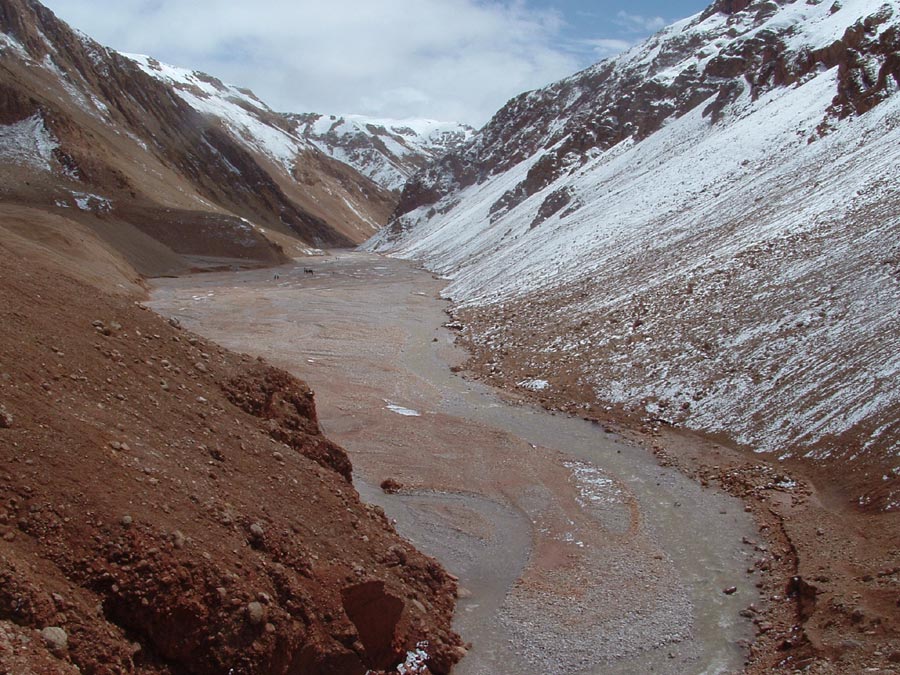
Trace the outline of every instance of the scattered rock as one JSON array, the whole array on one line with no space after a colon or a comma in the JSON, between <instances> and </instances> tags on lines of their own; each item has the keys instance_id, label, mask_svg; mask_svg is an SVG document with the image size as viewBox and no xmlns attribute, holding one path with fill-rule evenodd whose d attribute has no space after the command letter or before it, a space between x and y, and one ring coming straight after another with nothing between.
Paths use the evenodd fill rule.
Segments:
<instances>
[{"instance_id":1,"label":"scattered rock","mask_svg":"<svg viewBox=\"0 0 900 675\"><path fill-rule=\"evenodd\" d=\"M0 428L7 429L12 427L14 421L14 417L6 410L4 406L0 405Z\"/></svg>"},{"instance_id":2,"label":"scattered rock","mask_svg":"<svg viewBox=\"0 0 900 675\"><path fill-rule=\"evenodd\" d=\"M264 543L265 533L264 529L260 523L256 522L249 527L251 539L251 544L255 546L260 546Z\"/></svg>"},{"instance_id":3,"label":"scattered rock","mask_svg":"<svg viewBox=\"0 0 900 675\"><path fill-rule=\"evenodd\" d=\"M259 601L253 601L248 604L246 608L247 618L252 625L258 625L263 623L266 617L266 611L264 606Z\"/></svg>"},{"instance_id":4,"label":"scattered rock","mask_svg":"<svg viewBox=\"0 0 900 675\"><path fill-rule=\"evenodd\" d=\"M403 489L403 485L398 481L392 478L387 478L381 482L380 486L383 491L387 494L395 494L399 492Z\"/></svg>"},{"instance_id":5,"label":"scattered rock","mask_svg":"<svg viewBox=\"0 0 900 675\"><path fill-rule=\"evenodd\" d=\"M129 515L124 515L121 519L120 523L123 527L127 527L126 528L131 526L133 522L133 518Z\"/></svg>"},{"instance_id":6,"label":"scattered rock","mask_svg":"<svg viewBox=\"0 0 900 675\"><path fill-rule=\"evenodd\" d=\"M386 556L384 558L384 564L391 566L397 566L406 564L408 557L407 551L401 545L393 545L388 548Z\"/></svg>"},{"instance_id":7,"label":"scattered rock","mask_svg":"<svg viewBox=\"0 0 900 675\"><path fill-rule=\"evenodd\" d=\"M186 536L179 530L177 530L172 533L171 538L173 546L177 549L183 549L186 544Z\"/></svg>"},{"instance_id":8,"label":"scattered rock","mask_svg":"<svg viewBox=\"0 0 900 675\"><path fill-rule=\"evenodd\" d=\"M731 595L735 594L738 590L736 586L731 586L724 589L723 588L723 593L727 595Z\"/></svg>"},{"instance_id":9,"label":"scattered rock","mask_svg":"<svg viewBox=\"0 0 900 675\"><path fill-rule=\"evenodd\" d=\"M40 632L41 636L50 651L55 655L60 656L65 653L68 647L68 637L66 632L63 628L56 626L52 626L44 628Z\"/></svg>"}]
</instances>

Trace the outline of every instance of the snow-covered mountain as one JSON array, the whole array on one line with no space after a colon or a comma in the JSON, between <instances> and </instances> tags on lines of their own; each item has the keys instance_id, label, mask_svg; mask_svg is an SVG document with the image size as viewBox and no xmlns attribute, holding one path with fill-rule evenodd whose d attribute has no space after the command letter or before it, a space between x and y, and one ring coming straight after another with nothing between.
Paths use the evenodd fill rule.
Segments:
<instances>
[{"instance_id":1,"label":"snow-covered mountain","mask_svg":"<svg viewBox=\"0 0 900 675\"><path fill-rule=\"evenodd\" d=\"M460 303L485 373L510 383L547 380L546 397L615 408L727 436L756 450L841 469L841 480L872 508L900 508L900 92L900 5L882 0L790 1L719 0L704 12L670 26L632 50L546 88L513 98L463 149L436 162L409 182L391 224L367 245L372 249L420 259L452 280L446 293Z\"/></svg>"},{"instance_id":2,"label":"snow-covered mountain","mask_svg":"<svg viewBox=\"0 0 900 675\"><path fill-rule=\"evenodd\" d=\"M30 208L68 220L84 221L106 243L126 255L139 271L153 275L236 258L268 263L286 259L282 248L292 254L324 246L348 246L366 239L384 223L397 198L352 168L335 160L292 132L291 125L248 91L226 85L207 75L165 66L147 57L124 57L71 28L35 0L0 0L0 205Z\"/></svg>"},{"instance_id":3,"label":"snow-covered mountain","mask_svg":"<svg viewBox=\"0 0 900 675\"><path fill-rule=\"evenodd\" d=\"M444 155L461 147L470 140L475 130L466 125L424 119L398 120L370 118L357 115L324 115L316 113L275 113L250 90L225 83L207 74L166 64L146 55L122 54L140 65L145 73L173 87L182 99L200 113L218 118L239 138L280 165L288 172L292 171L298 157L316 150L355 169L386 190L399 192L410 176Z\"/></svg>"},{"instance_id":4,"label":"snow-covered mountain","mask_svg":"<svg viewBox=\"0 0 900 675\"><path fill-rule=\"evenodd\" d=\"M400 191L409 177L443 155L459 149L472 138L475 130L465 124L440 122L424 119L398 120L370 118L356 115L324 115L312 113L287 115L298 134L332 157L353 167L386 189Z\"/></svg>"}]
</instances>

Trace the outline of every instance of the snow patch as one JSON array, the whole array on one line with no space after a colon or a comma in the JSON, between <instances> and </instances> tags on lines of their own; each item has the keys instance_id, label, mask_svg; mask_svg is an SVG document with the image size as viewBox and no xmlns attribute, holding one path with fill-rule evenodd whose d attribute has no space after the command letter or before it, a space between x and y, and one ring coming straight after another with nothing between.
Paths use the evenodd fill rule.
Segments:
<instances>
[{"instance_id":1,"label":"snow patch","mask_svg":"<svg viewBox=\"0 0 900 675\"><path fill-rule=\"evenodd\" d=\"M54 151L59 147L59 143L47 128L41 115L37 113L26 119L9 125L0 125L0 157L5 162L26 166L43 171L53 171Z\"/></svg>"},{"instance_id":2,"label":"snow patch","mask_svg":"<svg viewBox=\"0 0 900 675\"><path fill-rule=\"evenodd\" d=\"M386 409L394 413L402 416L413 417L420 417L421 413L415 410L411 409L398 405L385 401L386 405Z\"/></svg>"},{"instance_id":3,"label":"snow patch","mask_svg":"<svg viewBox=\"0 0 900 675\"><path fill-rule=\"evenodd\" d=\"M535 392L546 390L551 385L547 380L539 379L526 379L517 383L517 386Z\"/></svg>"},{"instance_id":4,"label":"snow patch","mask_svg":"<svg viewBox=\"0 0 900 675\"><path fill-rule=\"evenodd\" d=\"M112 204L111 200L95 194L78 192L71 192L76 204L80 210L98 213L108 212L112 210Z\"/></svg>"}]
</instances>

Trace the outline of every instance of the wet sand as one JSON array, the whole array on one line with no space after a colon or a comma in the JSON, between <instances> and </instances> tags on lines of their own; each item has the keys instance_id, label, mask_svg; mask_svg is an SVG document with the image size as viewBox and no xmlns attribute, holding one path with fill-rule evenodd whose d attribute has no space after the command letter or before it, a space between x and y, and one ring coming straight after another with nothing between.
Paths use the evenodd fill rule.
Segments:
<instances>
[{"instance_id":1,"label":"wet sand","mask_svg":"<svg viewBox=\"0 0 900 675\"><path fill-rule=\"evenodd\" d=\"M345 447L353 460L355 484L365 500L381 505L404 535L459 577L462 590L455 625L472 650L453 672L469 675L512 673L725 673L739 671L745 659L739 643L752 637L751 625L738 612L758 599L747 571L753 552L741 540L757 534L741 502L691 481L673 469L663 468L646 452L585 421L505 402L491 389L453 374L449 367L464 360L444 322L447 303L437 298L443 283L408 263L349 251L276 269L157 280L150 305L164 316L177 316L185 326L235 350L262 356L306 380L314 389L325 434ZM388 477L404 486L399 494L384 494L377 486ZM733 585L738 591L728 596L722 590Z\"/></svg>"}]
</instances>

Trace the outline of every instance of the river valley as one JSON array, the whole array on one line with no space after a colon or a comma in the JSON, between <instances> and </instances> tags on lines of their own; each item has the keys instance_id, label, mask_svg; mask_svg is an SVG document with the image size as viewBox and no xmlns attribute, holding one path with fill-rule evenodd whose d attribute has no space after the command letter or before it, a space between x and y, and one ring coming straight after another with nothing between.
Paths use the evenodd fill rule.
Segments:
<instances>
[{"instance_id":1,"label":"river valley","mask_svg":"<svg viewBox=\"0 0 900 675\"><path fill-rule=\"evenodd\" d=\"M587 421L513 403L490 388L450 371L466 357L454 344L454 332L442 326L448 304L438 296L444 283L411 263L358 252L340 251L275 269L214 273L154 281L150 307L231 349L264 358L307 381L315 391L320 421L326 435L347 449L354 465L354 483L364 500L381 505L402 534L460 578L461 589L455 626L472 649L453 672L468 675L495 673L621 673L711 674L739 671L745 658L741 645L752 637L751 624L738 613L758 599L753 577L747 575L753 551L741 541L757 533L741 502L690 480L675 470L661 467L650 453ZM391 495L378 486L389 478L401 487Z\"/></svg>"}]
</instances>

